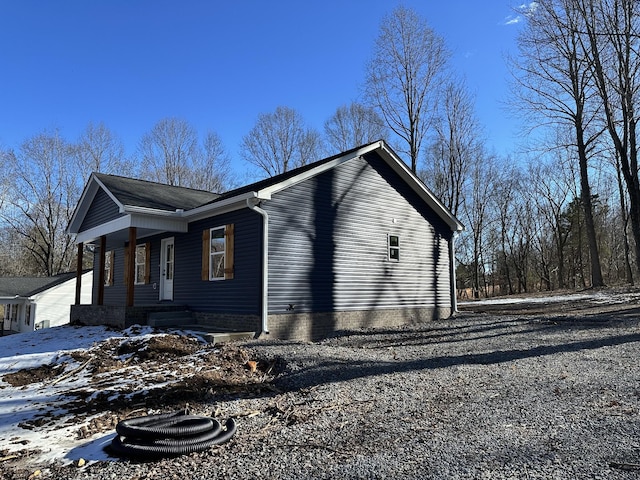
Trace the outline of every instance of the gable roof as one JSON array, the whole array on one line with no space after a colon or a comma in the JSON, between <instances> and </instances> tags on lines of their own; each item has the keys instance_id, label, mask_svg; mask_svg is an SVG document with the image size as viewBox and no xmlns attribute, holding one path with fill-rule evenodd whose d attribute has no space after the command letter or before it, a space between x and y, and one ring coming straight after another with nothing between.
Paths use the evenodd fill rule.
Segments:
<instances>
[{"instance_id":1,"label":"gable roof","mask_svg":"<svg viewBox=\"0 0 640 480\"><path fill-rule=\"evenodd\" d=\"M117 176L97 173L92 174L69 224L68 232L78 234L84 218L98 189L103 189L119 207L121 213L130 213L127 221L120 221L111 225L112 229L134 226L133 215L163 217L163 221L156 219L158 228L166 228L170 231L186 231L186 223L228 211L246 207L250 201L270 200L272 194L327 171L355 158L375 152L442 218L452 231L461 231L464 227L384 141L379 140L257 182L220 194ZM77 241L83 241L105 233L108 229L95 230L78 236Z\"/></svg>"},{"instance_id":2,"label":"gable roof","mask_svg":"<svg viewBox=\"0 0 640 480\"><path fill-rule=\"evenodd\" d=\"M101 173L94 173L93 177L104 186L106 192L111 194L114 201L121 207L130 206L171 211L191 209L215 199L221 195L205 191L178 186L168 185L154 182Z\"/></svg>"},{"instance_id":3,"label":"gable roof","mask_svg":"<svg viewBox=\"0 0 640 480\"><path fill-rule=\"evenodd\" d=\"M8 298L21 297L30 297L48 289L75 278L77 273L71 272L49 277L0 277L0 297Z\"/></svg>"},{"instance_id":4,"label":"gable roof","mask_svg":"<svg viewBox=\"0 0 640 480\"><path fill-rule=\"evenodd\" d=\"M252 194L254 198L268 200L272 194L319 174L336 167L341 164L369 153L376 152L445 222L454 231L461 231L465 228L461 223L409 168L406 164L383 140L379 140L286 172L225 193L210 202L185 213L185 217L201 217L214 209L219 205L232 202L234 198L245 198Z\"/></svg>"}]
</instances>

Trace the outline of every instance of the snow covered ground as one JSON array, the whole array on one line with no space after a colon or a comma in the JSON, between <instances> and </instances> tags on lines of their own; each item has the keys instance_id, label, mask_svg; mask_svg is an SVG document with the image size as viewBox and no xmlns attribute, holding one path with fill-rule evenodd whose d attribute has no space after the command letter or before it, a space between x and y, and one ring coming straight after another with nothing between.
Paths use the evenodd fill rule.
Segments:
<instances>
[{"instance_id":1,"label":"snow covered ground","mask_svg":"<svg viewBox=\"0 0 640 480\"><path fill-rule=\"evenodd\" d=\"M595 290L582 293L575 293L559 295L519 296L507 296L484 299L480 300L464 301L457 302L461 306L484 305L499 305L520 304L524 303L537 304L570 303L574 302L587 301L593 304L608 305L618 304L636 301L640 300L640 292L632 291Z\"/></svg>"},{"instance_id":2,"label":"snow covered ground","mask_svg":"<svg viewBox=\"0 0 640 480\"><path fill-rule=\"evenodd\" d=\"M0 450L6 456L25 449L41 452L31 460L40 464L55 460L67 463L81 459L86 461L105 460L109 458L102 448L113 439L113 432L87 440L78 437L77 432L92 421L91 415L83 418L81 423L76 423L77 416L69 414L66 408L71 400L66 394L75 389L87 390L92 388L89 384L90 373L82 368L84 362L76 360L72 357L73 352L89 351L99 343L109 339L125 341L133 338L144 339L154 335L150 328L132 328L119 333L102 327L83 327L61 326L33 332L0 337L0 370L4 379L0 382ZM5 375L44 366L57 366L64 369L64 373L22 386L13 386L4 380ZM55 418L54 422L48 422L42 429L37 425L47 418ZM122 377L120 386L135 379Z\"/></svg>"}]
</instances>

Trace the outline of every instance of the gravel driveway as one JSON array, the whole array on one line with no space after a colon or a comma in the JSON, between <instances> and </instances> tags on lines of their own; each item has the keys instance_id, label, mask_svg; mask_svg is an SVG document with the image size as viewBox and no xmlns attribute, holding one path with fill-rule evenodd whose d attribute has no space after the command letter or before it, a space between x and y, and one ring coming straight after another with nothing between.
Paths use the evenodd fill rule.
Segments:
<instances>
[{"instance_id":1,"label":"gravel driveway","mask_svg":"<svg viewBox=\"0 0 640 480\"><path fill-rule=\"evenodd\" d=\"M332 478L535 479L640 479L640 367L640 314L627 305L571 316L571 312L506 314L462 312L457 318L409 327L347 333L318 343L263 341L244 344L256 357L281 360L282 372L263 393L219 399L213 404L190 405L195 414L215 412L219 418L237 417L238 434L228 443L203 453L146 463L124 461L96 463L83 468L71 466L44 470L39 478L102 479L197 479L230 478L306 479Z\"/></svg>"}]
</instances>

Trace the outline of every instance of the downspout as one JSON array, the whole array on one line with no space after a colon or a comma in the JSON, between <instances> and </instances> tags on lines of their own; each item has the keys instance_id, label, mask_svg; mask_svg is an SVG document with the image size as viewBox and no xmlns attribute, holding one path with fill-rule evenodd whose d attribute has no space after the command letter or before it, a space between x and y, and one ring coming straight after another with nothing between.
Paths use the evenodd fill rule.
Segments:
<instances>
[{"instance_id":1,"label":"downspout","mask_svg":"<svg viewBox=\"0 0 640 480\"><path fill-rule=\"evenodd\" d=\"M261 304L261 313L262 333L269 334L268 321L268 231L269 217L267 212L259 207L256 199L249 198L246 202L248 208L256 212L262 216L263 220L262 262L262 281Z\"/></svg>"},{"instance_id":2,"label":"downspout","mask_svg":"<svg viewBox=\"0 0 640 480\"><path fill-rule=\"evenodd\" d=\"M455 257L455 240L457 236L458 232L453 232L449 245L450 267L451 289L451 302L453 315L454 314L458 313L457 300L456 278Z\"/></svg>"}]
</instances>

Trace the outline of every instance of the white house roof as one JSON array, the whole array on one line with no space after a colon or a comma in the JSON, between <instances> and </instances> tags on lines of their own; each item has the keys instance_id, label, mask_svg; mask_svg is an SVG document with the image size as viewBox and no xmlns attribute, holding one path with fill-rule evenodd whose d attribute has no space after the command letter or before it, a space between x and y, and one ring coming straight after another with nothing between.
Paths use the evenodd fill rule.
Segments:
<instances>
[{"instance_id":1,"label":"white house roof","mask_svg":"<svg viewBox=\"0 0 640 480\"><path fill-rule=\"evenodd\" d=\"M48 289L58 285L76 277L76 272L66 273L50 277L0 277L0 298L30 297Z\"/></svg>"}]
</instances>

